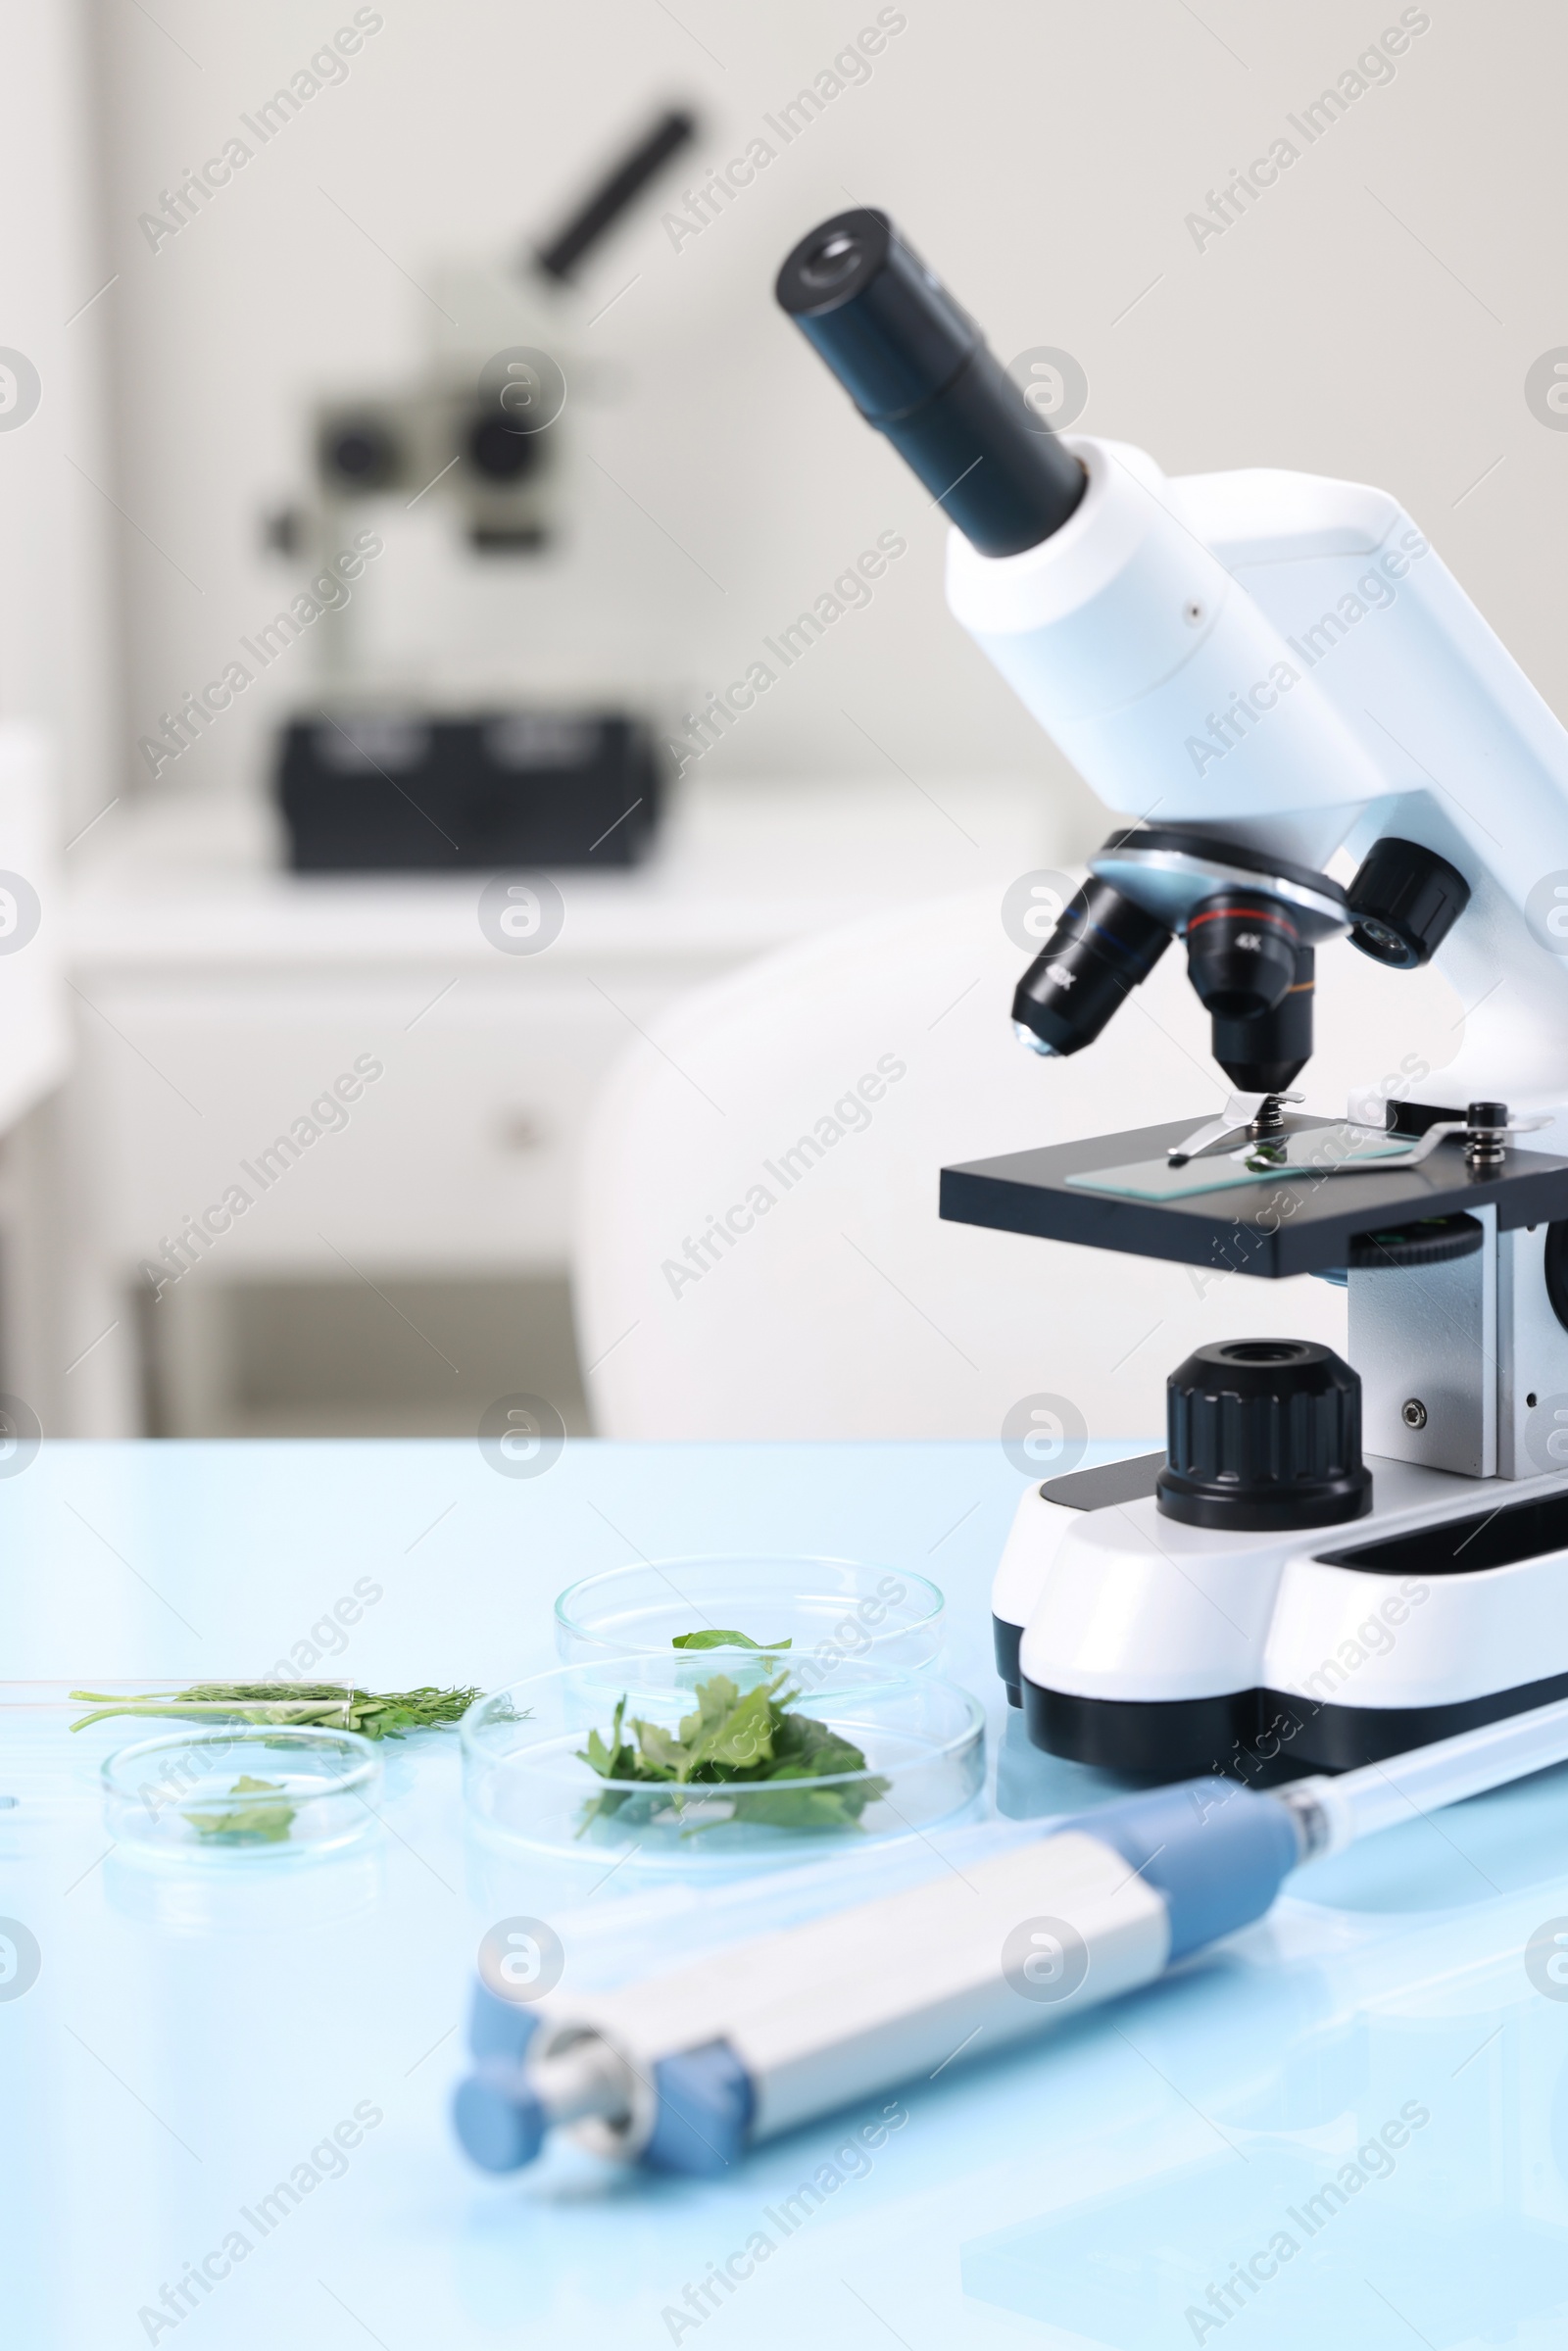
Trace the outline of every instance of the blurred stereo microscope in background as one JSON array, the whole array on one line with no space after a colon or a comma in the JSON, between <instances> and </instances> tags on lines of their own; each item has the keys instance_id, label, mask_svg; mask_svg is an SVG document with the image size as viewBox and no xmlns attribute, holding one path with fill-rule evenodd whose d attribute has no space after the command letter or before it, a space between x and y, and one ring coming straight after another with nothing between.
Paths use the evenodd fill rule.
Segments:
<instances>
[{"instance_id":1,"label":"blurred stereo microscope in background","mask_svg":"<svg viewBox=\"0 0 1568 2351\"><path fill-rule=\"evenodd\" d=\"M579 270L663 169L696 135L693 115L677 109L662 114L599 180L562 226L515 265L445 267L430 279L432 333L420 377L405 389L318 398L309 425L315 476L308 497L270 517L268 541L279 556L302 560L332 602L312 630L320 669L312 708L284 725L274 774L293 868L314 872L633 864L647 847L658 817L661 777L657 715L646 679L601 679L573 695L554 663L555 685L518 687L518 671L541 667L523 607L502 623L488 677L476 689L471 661L440 651L441 628L477 585L440 577L453 559L483 577L477 595L504 596L521 574L549 584L577 505L570 458L576 395L596 374L577 355L592 311L577 289ZM370 647L365 609L391 533L399 549L391 570L417 574L420 659Z\"/></svg>"}]
</instances>

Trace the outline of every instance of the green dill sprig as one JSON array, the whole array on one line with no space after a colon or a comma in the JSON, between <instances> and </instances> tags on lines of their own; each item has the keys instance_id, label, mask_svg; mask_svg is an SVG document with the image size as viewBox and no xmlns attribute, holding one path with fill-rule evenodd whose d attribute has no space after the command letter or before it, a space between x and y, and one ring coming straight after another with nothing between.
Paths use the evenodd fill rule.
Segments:
<instances>
[{"instance_id":1,"label":"green dill sprig","mask_svg":"<svg viewBox=\"0 0 1568 2351\"><path fill-rule=\"evenodd\" d=\"M454 1726L482 1692L474 1688L424 1688L399 1692L373 1692L349 1685L274 1682L195 1684L178 1692L126 1696L81 1690L71 1691L72 1699L95 1708L70 1726L74 1732L107 1718L121 1716L215 1723L238 1721L257 1726L345 1729L371 1739L405 1737L409 1732Z\"/></svg>"}]
</instances>

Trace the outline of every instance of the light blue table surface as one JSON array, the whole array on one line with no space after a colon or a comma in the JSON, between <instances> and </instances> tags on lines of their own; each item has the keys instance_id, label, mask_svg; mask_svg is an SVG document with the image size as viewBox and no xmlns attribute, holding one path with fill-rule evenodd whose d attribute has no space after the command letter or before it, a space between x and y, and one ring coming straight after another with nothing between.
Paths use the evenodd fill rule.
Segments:
<instances>
[{"instance_id":1,"label":"light blue table surface","mask_svg":"<svg viewBox=\"0 0 1568 2351\"><path fill-rule=\"evenodd\" d=\"M1410 1826L1299 1875L1271 1919L1159 1984L1004 2056L903 2086L897 2128L873 2153L835 2156L873 2106L769 2143L717 2184L649 2179L559 2145L532 2173L497 2182L463 2160L446 2122L476 1941L496 1917L540 1906L465 1837L454 1739L390 1758L384 1830L355 1853L292 1873L150 1868L110 1850L85 1762L66 1787L60 1733L20 1732L14 1708L0 1745L0 1912L36 1935L42 1968L28 1990L0 2003L0 2341L26 2351L111 2351L155 2341L225 2351L538 2345L561 2351L700 2343L703 2351L951 2351L951 2346L1376 2346L1563 2345L1568 2305L1568 1989L1524 1957L1536 1930L1568 1919L1568 1778L1559 1772ZM0 1486L0 1676L53 1680L260 1675L365 1578L381 1591L324 1671L374 1685L505 1681L553 1662L550 1603L570 1579L631 1559L720 1550L835 1552L932 1574L951 1596L950 1673L985 1700L1004 1810L1045 1816L1095 1799L1109 1784L1031 1754L990 1668L987 1585L1021 1485L999 1445L569 1445L546 1476L499 1477L472 1445L414 1444L51 1445ZM140 2315L238 2229L249 2248L175 2325ZM658 1964L659 1927L608 1886L593 1905L604 1932ZM318 2180L263 2234L241 2217L303 2164ZM771 2245L733 2291L685 2294L760 2233ZM348 2155L311 2157L357 2107L381 2116Z\"/></svg>"}]
</instances>

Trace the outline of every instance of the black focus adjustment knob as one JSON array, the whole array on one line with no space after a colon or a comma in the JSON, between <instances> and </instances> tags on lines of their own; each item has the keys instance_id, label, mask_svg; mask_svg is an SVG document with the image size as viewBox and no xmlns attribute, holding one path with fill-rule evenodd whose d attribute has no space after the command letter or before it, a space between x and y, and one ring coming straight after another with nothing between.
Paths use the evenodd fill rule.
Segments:
<instances>
[{"instance_id":1,"label":"black focus adjustment knob","mask_svg":"<svg viewBox=\"0 0 1568 2351\"><path fill-rule=\"evenodd\" d=\"M465 451L472 467L489 481L508 484L516 482L535 469L543 453L543 433L521 429L492 409L481 409L469 424Z\"/></svg>"},{"instance_id":2,"label":"black focus adjustment knob","mask_svg":"<svg viewBox=\"0 0 1568 2351\"><path fill-rule=\"evenodd\" d=\"M1334 1350L1315 1343L1263 1338L1200 1346L1170 1377L1167 1387L1167 1461L1155 1484L1159 1511L1183 1523L1219 1530L1283 1531L1341 1523L1364 1515L1371 1507L1372 1482L1361 1453L1361 1385L1358 1375Z\"/></svg>"},{"instance_id":3,"label":"black focus adjustment knob","mask_svg":"<svg viewBox=\"0 0 1568 2351\"><path fill-rule=\"evenodd\" d=\"M399 470L400 451L393 434L374 413L361 417L342 418L323 434L318 449L318 468L335 489L371 492L390 486Z\"/></svg>"},{"instance_id":4,"label":"black focus adjustment knob","mask_svg":"<svg viewBox=\"0 0 1568 2351\"><path fill-rule=\"evenodd\" d=\"M1428 848L1390 835L1375 843L1350 885L1347 896L1351 917L1350 940L1364 955L1396 968L1413 968L1426 964L1469 904L1471 888L1455 867Z\"/></svg>"},{"instance_id":5,"label":"black focus adjustment knob","mask_svg":"<svg viewBox=\"0 0 1568 2351\"><path fill-rule=\"evenodd\" d=\"M1487 1231L1479 1219L1461 1211L1451 1214L1419 1219L1394 1227L1364 1232L1351 1236L1347 1258L1347 1269L1366 1271L1433 1266L1480 1252Z\"/></svg>"}]
</instances>

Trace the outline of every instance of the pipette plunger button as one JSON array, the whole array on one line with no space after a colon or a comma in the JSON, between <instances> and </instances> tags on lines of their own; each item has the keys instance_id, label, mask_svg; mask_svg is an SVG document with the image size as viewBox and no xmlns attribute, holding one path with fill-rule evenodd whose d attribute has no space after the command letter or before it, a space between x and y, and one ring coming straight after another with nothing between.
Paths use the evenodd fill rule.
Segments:
<instances>
[{"instance_id":1,"label":"pipette plunger button","mask_svg":"<svg viewBox=\"0 0 1568 2351\"><path fill-rule=\"evenodd\" d=\"M485 2170L503 2174L528 2165L540 2154L549 2120L539 2099L529 2089L516 2063L494 2057L481 2060L455 2092L453 2114L458 2139L471 2160Z\"/></svg>"}]
</instances>

